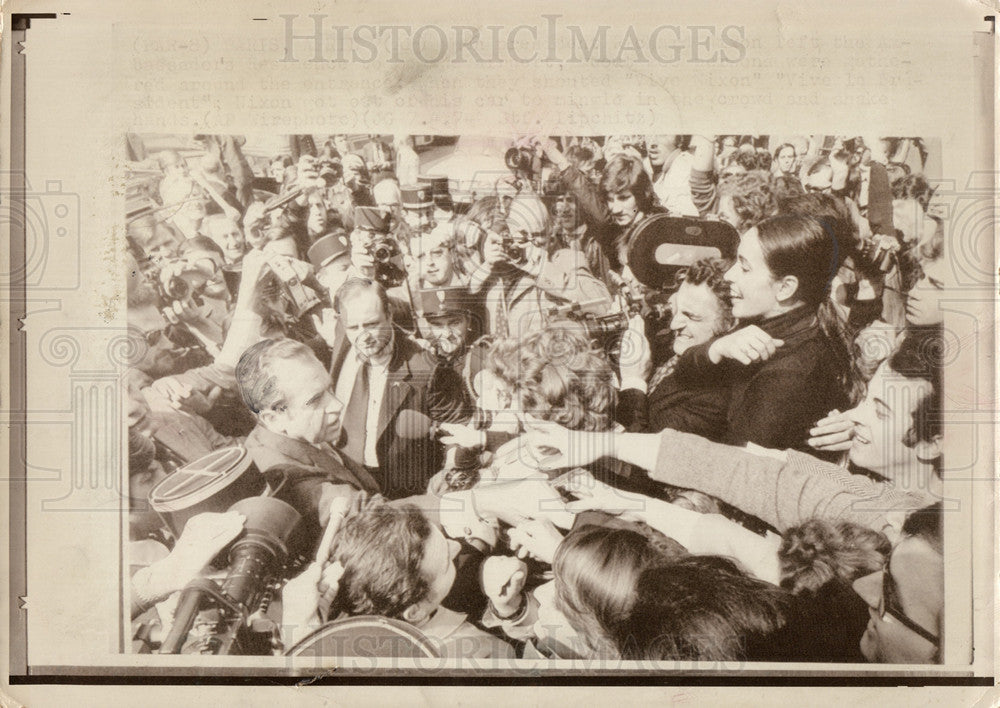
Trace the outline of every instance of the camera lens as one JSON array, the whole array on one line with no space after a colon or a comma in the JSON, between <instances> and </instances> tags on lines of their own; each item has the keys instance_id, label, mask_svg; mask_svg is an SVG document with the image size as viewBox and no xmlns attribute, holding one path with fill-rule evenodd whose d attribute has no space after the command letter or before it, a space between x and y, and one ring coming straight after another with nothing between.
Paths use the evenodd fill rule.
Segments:
<instances>
[{"instance_id":1,"label":"camera lens","mask_svg":"<svg viewBox=\"0 0 1000 708\"><path fill-rule=\"evenodd\" d=\"M168 282L166 290L168 296L176 300L181 300L186 298L190 292L190 287L186 280L182 277L174 276Z\"/></svg>"}]
</instances>

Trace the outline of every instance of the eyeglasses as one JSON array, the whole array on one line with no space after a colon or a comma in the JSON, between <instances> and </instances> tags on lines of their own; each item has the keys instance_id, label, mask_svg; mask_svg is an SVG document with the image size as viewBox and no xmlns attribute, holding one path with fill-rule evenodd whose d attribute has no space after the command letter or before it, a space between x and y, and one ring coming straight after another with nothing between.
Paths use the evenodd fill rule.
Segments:
<instances>
[{"instance_id":1,"label":"eyeglasses","mask_svg":"<svg viewBox=\"0 0 1000 708\"><path fill-rule=\"evenodd\" d=\"M898 622L934 645L938 648L940 642L939 638L922 627L906 616L902 610L897 586L890 572L888 562L883 569L883 580L881 597L878 609L878 617L884 621L886 615L890 615Z\"/></svg>"}]
</instances>

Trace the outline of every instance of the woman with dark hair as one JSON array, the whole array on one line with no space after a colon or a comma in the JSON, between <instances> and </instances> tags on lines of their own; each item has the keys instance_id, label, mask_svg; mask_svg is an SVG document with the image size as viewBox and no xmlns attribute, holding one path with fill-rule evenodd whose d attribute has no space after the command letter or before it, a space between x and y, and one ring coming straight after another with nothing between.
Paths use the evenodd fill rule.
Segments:
<instances>
[{"instance_id":1,"label":"woman with dark hair","mask_svg":"<svg viewBox=\"0 0 1000 708\"><path fill-rule=\"evenodd\" d=\"M620 633L614 638L624 659L687 661L863 661L859 643L867 617L863 604L852 593L849 585L827 586L818 594L793 594L779 587L748 575L736 562L722 556L690 555L646 569L638 580L629 618L618 625Z\"/></svg>"},{"instance_id":2,"label":"woman with dark hair","mask_svg":"<svg viewBox=\"0 0 1000 708\"><path fill-rule=\"evenodd\" d=\"M850 403L854 385L848 341L829 295L831 282L844 258L844 248L833 225L817 219L794 216L781 216L766 220L742 235L736 264L725 275L731 286L732 314L740 321L738 329L685 352L677 364L677 375L692 379L724 377L733 384L727 419L726 441L740 446L750 442L770 448L806 449L810 426L829 411Z\"/></svg>"},{"instance_id":3,"label":"woman with dark hair","mask_svg":"<svg viewBox=\"0 0 1000 708\"><path fill-rule=\"evenodd\" d=\"M615 639L624 659L668 661L738 661L780 657L764 656L770 638L786 625L791 596L775 586L748 576L733 562L718 556L687 556L671 563L650 568L641 575L635 589L635 597L628 620L622 623Z\"/></svg>"}]
</instances>

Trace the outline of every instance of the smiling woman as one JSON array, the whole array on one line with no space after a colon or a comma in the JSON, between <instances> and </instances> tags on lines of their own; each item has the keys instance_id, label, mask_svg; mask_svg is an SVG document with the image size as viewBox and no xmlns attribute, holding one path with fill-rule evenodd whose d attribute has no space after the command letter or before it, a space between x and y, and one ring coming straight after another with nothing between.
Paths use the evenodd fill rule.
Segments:
<instances>
[{"instance_id":1,"label":"smiling woman","mask_svg":"<svg viewBox=\"0 0 1000 708\"><path fill-rule=\"evenodd\" d=\"M678 374L703 380L719 376L728 378L733 387L729 406L726 440L736 445L751 442L770 448L805 448L810 426L830 410L848 403L846 383L851 372L848 350L842 339L842 327L828 297L831 281L843 258L835 230L827 228L817 219L781 215L765 221L742 236L736 262L724 275L731 286L732 312L740 321L740 329L687 352L678 363Z\"/></svg>"},{"instance_id":2,"label":"smiling woman","mask_svg":"<svg viewBox=\"0 0 1000 708\"><path fill-rule=\"evenodd\" d=\"M899 543L871 598L854 593L852 582L882 567L897 512L926 506L941 484L940 375L940 345L894 333L865 396L856 397L837 307L862 327L879 313L881 284L860 245L874 232L920 262L922 278L908 295L908 334L939 329L946 281L944 230L917 181L897 195L900 235L874 230L871 214L892 214L888 195L806 194L794 175L799 159L831 172L834 136L698 135L466 136L429 143L400 170L410 139L397 135L395 157L378 131L348 135L332 124L327 132L269 140L253 173L239 173L238 136L158 140L163 160L136 173L150 198L130 209L129 323L134 342L130 422L133 512L142 505L151 454L162 463L176 437L195 443L219 424L243 446L267 483L264 495L288 504L301 516L274 584L275 607L296 608L277 633L255 631L279 619L265 607L225 609L227 628L200 613L189 634L205 631L220 653L269 653L321 619L332 633L346 620L406 629L466 671L480 659L544 656L616 663L629 658L859 662L858 640L871 613L870 658L929 661L941 624L907 564L936 558L915 532ZM189 184L197 165L210 165L215 193L250 195L234 212L205 216L205 196ZM175 350L198 340L216 361L191 371ZM599 97L555 98L557 105L600 108L616 105L614 92ZM782 587L780 534L795 550L796 576ZM873 282L873 307L854 309L862 289L851 269ZM133 532L144 536L160 527L155 515L132 515ZM801 454L812 430L822 454L842 454L835 462ZM373 654L388 661L407 657L406 650L382 645ZM891 651L890 632L907 633L907 652ZM154 199L161 192L189 195L190 205ZM256 543L257 526L247 523L245 541ZM347 671L352 656L328 657ZM219 447L207 434L201 456ZM507 108L523 97L508 90ZM190 156L192 141L207 155Z\"/></svg>"}]
</instances>

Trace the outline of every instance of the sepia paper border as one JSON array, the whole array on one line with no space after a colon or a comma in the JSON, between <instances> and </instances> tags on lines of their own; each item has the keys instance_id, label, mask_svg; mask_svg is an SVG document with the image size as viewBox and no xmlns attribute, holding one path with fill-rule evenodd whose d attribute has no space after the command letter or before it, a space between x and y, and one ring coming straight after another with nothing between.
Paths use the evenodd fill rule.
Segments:
<instances>
[{"instance_id":1,"label":"sepia paper border","mask_svg":"<svg viewBox=\"0 0 1000 708\"><path fill-rule=\"evenodd\" d=\"M67 169L65 177L58 169L27 185L26 193L43 197L52 194L48 182L74 183L97 151L103 150L106 163L95 163L90 186L79 193L80 214L79 243L101 252L113 274L123 263L115 222L121 212L108 209L121 202L121 136L126 130L189 133L198 132L328 132L341 129L368 132L375 124L386 131L398 129L433 134L482 133L485 125L493 125L497 134L511 135L529 127L548 134L603 134L611 130L652 133L658 129L776 133L784 131L858 133L875 123L883 134L941 135L943 173L952 179L956 218L965 214L972 229L992 231L992 223L983 223L984 213L993 214L994 176L993 143L993 52L995 41L981 5L970 3L912 3L902 12L855 3L832 10L813 3L728 8L719 22L719 12L680 3L666 11L659 5L635 2L636 13L618 12L612 20L601 17L610 9L598 7L580 8L564 4L543 11L528 3L513 3L499 11L453 3L423 10L394 4L339 4L328 12L309 3L284 3L279 6L230 4L212 7L175 5L170 8L107 7L88 2L69 3L53 18L36 20L31 29L24 32L27 54L14 52L18 28L11 13L34 11L10 2L4 13L4 26L8 29L3 56L3 77L9 77L10 92L4 92L5 134L3 196L16 196L18 174L39 177L30 164L18 164L18 156L39 148L32 136L39 133L62 149L73 169ZM66 479L75 472L69 467L41 463L32 468L32 457L20 452L19 423L30 422L25 432L72 429L81 423L70 410L32 404L32 385L41 382L17 378L20 352L24 353L26 368L41 357L50 368L62 365L65 378L77 377L110 397L117 388L114 331L122 332L124 300L113 276L97 275L93 268L101 259L86 258L83 250L75 263L72 252L55 252L37 282L29 283L33 251L17 252L26 243L10 233L11 253L5 253L3 272L9 289L7 331L11 368L4 373L2 407L10 431L4 442L10 463L10 483L3 492L10 495L10 545L0 544L8 554L10 590L6 604L11 645L5 647L11 680L20 675L27 682L55 682L59 675L99 681L156 675L165 680L178 676L169 666L182 670L186 662L164 663L164 669L146 669L133 657L112 655L123 647L120 636L95 662L31 661L31 652L56 637L65 642L77 636L71 627L82 618L79 612L52 610L59 607L50 597L56 591L37 593L38 583L60 576L65 584L66 572L32 577L30 562L44 563L50 543L44 531L64 532L75 526L95 535L81 534L96 545L92 548L78 538L74 549L88 557L69 569L82 576L114 566L111 581L120 587L122 568L116 551L112 565L90 557L87 552L107 553L106 540L120 538L124 528L114 500L105 495L98 499L99 513L86 509L92 498L77 509L49 507L50 515L76 515L77 523L40 523L39 514L46 510L31 493L33 489L80 483ZM627 35L623 28L638 27L648 31L657 11L671 15L666 24L683 28L689 40L683 59L669 64L648 56L640 62L633 52L622 62L572 62L574 55L563 47L551 66L561 65L567 80L524 92L536 102L505 112L497 99L500 93L478 84L467 85L485 65L474 61L461 63L405 61L395 64L387 49L372 62L324 63L326 84L312 77L318 88L311 94L324 98L311 114L297 112L295 102L274 104L239 102L239 89L226 93L199 119L178 96L175 105L161 92L163 124L148 125L155 104L145 110L140 102L144 90L152 100L158 98L152 77L188 70L180 58L169 59L172 51L180 57L194 51L205 63L193 67L194 74L252 76L251 67L241 68L233 37L245 37L260 41L256 54L268 64L261 76L274 81L272 89L276 97L295 90L280 83L318 75L306 60L288 61L285 14L304 20L313 14L326 14L330 23L354 28L367 24L420 27L501 26L507 32L523 25L536 27L544 39L534 42L542 57L532 62L519 61L532 50L515 42L516 52L507 52L498 64L506 86L518 85L522 75L534 76L547 69L545 34L551 23L545 16L559 16L560 30L572 25L591 33L603 23L620 38ZM809 685L810 675L830 684L854 682L863 674L868 683L877 683L884 676L899 676L897 683L934 683L939 676L948 681L983 681L994 674L992 610L994 595L995 540L992 514L994 494L993 433L996 405L993 371L993 250L978 242L962 245L967 252L959 253L970 280L956 284L956 325L951 327L961 347L946 374L947 396L953 409L946 454L972 449L980 455L966 483L949 483L949 492L971 509L970 515L949 515L946 533L947 622L945 631L948 655L944 666L898 672L888 667L855 667L761 665L741 670L738 675L772 683L788 680ZM672 84L690 85L690 76L703 68L690 62L698 56L694 44L707 33L691 35L690 27L715 28L714 38L722 38L726 27L743 27L747 53L752 57L761 35L778 32L786 46L800 44L802 56L814 58L819 50L828 64L848 66L851 53L886 82L870 90L875 98L853 113L834 103L821 79L837 73L814 62L798 73L768 64L749 71L749 83L739 62L716 61L703 95L731 95L733 105L698 106L695 94L677 93ZM558 116L586 113L568 100L555 110L541 109L545 98L564 98L576 91L590 97L586 88L568 80L580 70L593 78L596 86L606 91L638 85L650 88L634 92L633 102L624 101L619 112L602 108L604 119L575 130ZM118 109L119 114L98 129L80 127L80 136L98 141L83 148L42 129L47 109L80 104L104 121ZM22 87L38 90L31 67L52 69L53 62L44 55L60 45L65 53L64 67L80 84L72 91L66 90L67 76L56 82L62 91L61 96L18 95ZM58 324L63 337L51 335L44 349L27 346L43 340L32 327L47 327L46 314L66 306L67 298L83 299L93 316L86 322L70 316ZM770 106L752 84L759 73L761 85L781 74L794 74L798 83L785 94L804 97L802 106L784 106L780 112L773 103L783 95L771 88ZM879 57L892 54L892 43L918 44L900 55L910 57L910 72L921 77L921 83L900 87L887 84L904 73L900 66L885 66ZM92 446L75 450L99 461L122 452L121 436L111 435L96 449ZM186 663L204 676L210 674L235 678L242 669L226 670L224 662ZM446 99L457 94L487 99L479 113L450 105ZM43 614L42 625L55 624L42 636L31 633L31 609ZM967 72L983 72L959 90L943 83L957 80L964 65ZM962 661L972 652L967 635L957 642L954 637L975 626L976 663ZM373 86L376 78L380 96L389 104L365 104L365 86ZM334 128L323 117L341 95L351 107L339 106L331 116L345 119ZM147 89L128 88L129 78L145 72L151 77ZM667 107L646 105L644 95L656 96L658 91L670 99ZM129 67L126 60L146 52L154 63ZM274 125L276 111L294 112L293 122ZM455 680L503 681L497 677L456 674ZM731 58L737 50L719 39L715 51ZM55 380L35 391L42 400L53 393ZM27 59L26 86L17 81L20 62ZM26 133L23 144L18 142L19 118L26 115ZM104 581L79 583L89 592L109 585ZM710 673L678 680L722 681ZM210 37L217 37L227 49L213 54ZM891 42L880 44L870 38L884 29ZM235 70L211 63L219 56L237 66ZM26 334L16 331L16 324L27 312ZM22 279L13 277L19 257L24 262ZM655 674L648 677L651 684L673 682ZM347 89L329 89L347 75ZM560 681L556 673L547 673L538 681ZM18 282L25 283L24 304L16 291ZM814 47L809 41L822 35L831 38ZM414 94L426 97L420 106L411 106ZM16 466L27 461L29 470L18 476ZM119 598L112 614L125 615ZM135 38L143 34L150 44L144 48ZM614 75L627 77L620 84L607 80ZM988 257L991 265L984 270L977 261ZM88 479L72 490L91 489ZM68 558L65 550L54 555L62 563ZM974 557L962 552L969 544L975 548ZM71 351L73 340L87 351ZM76 279L64 277L66 270L76 271ZM93 361L94 355L108 355L106 361ZM86 45L100 41L108 43L102 48ZM94 651L82 653L81 659L95 657ZM530 31L520 30L518 37L530 37ZM375 682L390 682L389 677L378 677ZM628 682L643 681L634 673ZM913 100L914 94L925 97L923 102ZM809 71L817 78L810 86ZM4 230L10 230L17 224L7 223ZM954 101L956 95L971 100ZM919 38L929 42L919 47ZM109 477L100 477L98 487ZM740 36L729 31L729 39ZM963 124L970 132L961 134Z\"/></svg>"}]
</instances>

